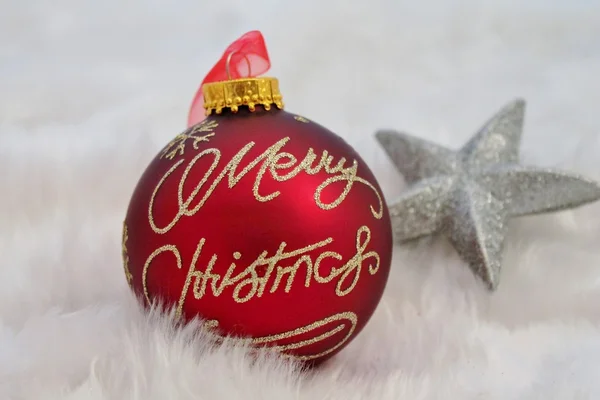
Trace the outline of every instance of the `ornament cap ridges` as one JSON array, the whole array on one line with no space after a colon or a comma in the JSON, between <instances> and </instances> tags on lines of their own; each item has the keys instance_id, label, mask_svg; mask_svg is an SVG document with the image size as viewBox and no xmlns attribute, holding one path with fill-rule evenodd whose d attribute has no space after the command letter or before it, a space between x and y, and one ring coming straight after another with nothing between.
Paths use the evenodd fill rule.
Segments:
<instances>
[{"instance_id":1,"label":"ornament cap ridges","mask_svg":"<svg viewBox=\"0 0 600 400\"><path fill-rule=\"evenodd\" d=\"M278 79L271 77L252 77L246 78L213 82L204 84L202 89L204 98L204 109L207 116L213 113L221 114L224 109L229 109L234 113L238 111L239 107L247 106L250 111L254 111L257 105L262 105L268 112L273 104L279 109L283 109L282 95L279 90L279 86Z\"/></svg>"}]
</instances>

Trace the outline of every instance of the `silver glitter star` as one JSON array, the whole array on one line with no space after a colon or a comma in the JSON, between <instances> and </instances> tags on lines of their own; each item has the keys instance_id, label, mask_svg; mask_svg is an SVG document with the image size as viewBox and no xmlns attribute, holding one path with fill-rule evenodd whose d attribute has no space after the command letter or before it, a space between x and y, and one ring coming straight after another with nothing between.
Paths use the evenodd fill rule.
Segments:
<instances>
[{"instance_id":1,"label":"silver glitter star","mask_svg":"<svg viewBox=\"0 0 600 400\"><path fill-rule=\"evenodd\" d=\"M457 152L406 134L386 130L377 132L376 137L408 184L406 192L389 207L394 234L398 240L402 242L437 233L446 235L461 258L468 263L473 272L486 282L491 291L498 286L504 238L507 230L507 220L512 217L556 211L575 207L598 200L600 196L600 185L587 179L564 172L519 165L519 148L524 116L525 104L524 100L517 100L504 108L490 120Z\"/></svg>"}]
</instances>

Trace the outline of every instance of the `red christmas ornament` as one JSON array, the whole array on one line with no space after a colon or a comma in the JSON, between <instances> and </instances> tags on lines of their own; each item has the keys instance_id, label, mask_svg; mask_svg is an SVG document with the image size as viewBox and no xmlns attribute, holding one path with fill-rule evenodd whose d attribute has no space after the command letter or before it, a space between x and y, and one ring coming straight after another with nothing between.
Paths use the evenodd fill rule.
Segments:
<instances>
[{"instance_id":1,"label":"red christmas ornament","mask_svg":"<svg viewBox=\"0 0 600 400\"><path fill-rule=\"evenodd\" d=\"M392 237L389 216L382 193L372 173L357 153L334 133L306 118L283 111L276 78L247 78L203 83L204 102L208 117L177 136L160 152L147 168L134 191L125 220L123 250L126 276L131 288L147 305L159 300L176 307L177 314L187 320L199 316L220 334L245 337L257 346L270 346L285 355L313 362L323 361L341 350L362 330L376 308L387 281L391 261Z\"/></svg>"}]
</instances>

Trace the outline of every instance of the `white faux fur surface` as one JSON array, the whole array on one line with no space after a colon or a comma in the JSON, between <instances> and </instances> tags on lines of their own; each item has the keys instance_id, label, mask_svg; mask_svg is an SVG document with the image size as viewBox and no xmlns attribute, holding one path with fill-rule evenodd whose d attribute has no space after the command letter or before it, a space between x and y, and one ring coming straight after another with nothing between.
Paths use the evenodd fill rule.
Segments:
<instances>
[{"instance_id":1,"label":"white faux fur surface","mask_svg":"<svg viewBox=\"0 0 600 400\"><path fill-rule=\"evenodd\" d=\"M521 159L523 163L558 167L600 179L600 3L594 0L478 1L280 1L40 0L3 1L0 8L0 400L235 399L600 399L600 203L561 213L511 220L499 290L490 295L441 237L396 249L390 279L384 298L367 327L345 350L317 370L305 372L273 358L252 362L245 349L228 344L215 349L191 327L174 331L166 318L141 312L127 287L121 263L121 225L133 187L149 160L185 126L187 109L201 79L231 41L253 28L263 32L288 110L310 117L341 135L360 152L375 173L389 202L403 190L402 180L372 136L379 127L401 129L450 147L459 147L489 117L515 96L528 100ZM331 95L315 97L325 87Z\"/></svg>"}]
</instances>

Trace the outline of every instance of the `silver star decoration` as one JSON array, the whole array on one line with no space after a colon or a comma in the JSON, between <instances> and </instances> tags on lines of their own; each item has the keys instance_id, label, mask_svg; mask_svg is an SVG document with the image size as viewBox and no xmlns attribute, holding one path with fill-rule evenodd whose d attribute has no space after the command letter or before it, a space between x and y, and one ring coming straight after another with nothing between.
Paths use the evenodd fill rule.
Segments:
<instances>
[{"instance_id":1,"label":"silver star decoration","mask_svg":"<svg viewBox=\"0 0 600 400\"><path fill-rule=\"evenodd\" d=\"M493 290L498 286L500 273L503 245L507 229L507 220L512 217L550 212L576 207L600 199L600 185L587 179L564 172L519 165L519 148L524 117L525 104L524 100L516 100L504 108L484 125L460 150L454 151L409 135L389 130L377 131L376 137L408 184L408 188L397 201L389 206L395 238L402 242L441 232L447 237L460 256L481 279Z\"/></svg>"}]
</instances>

